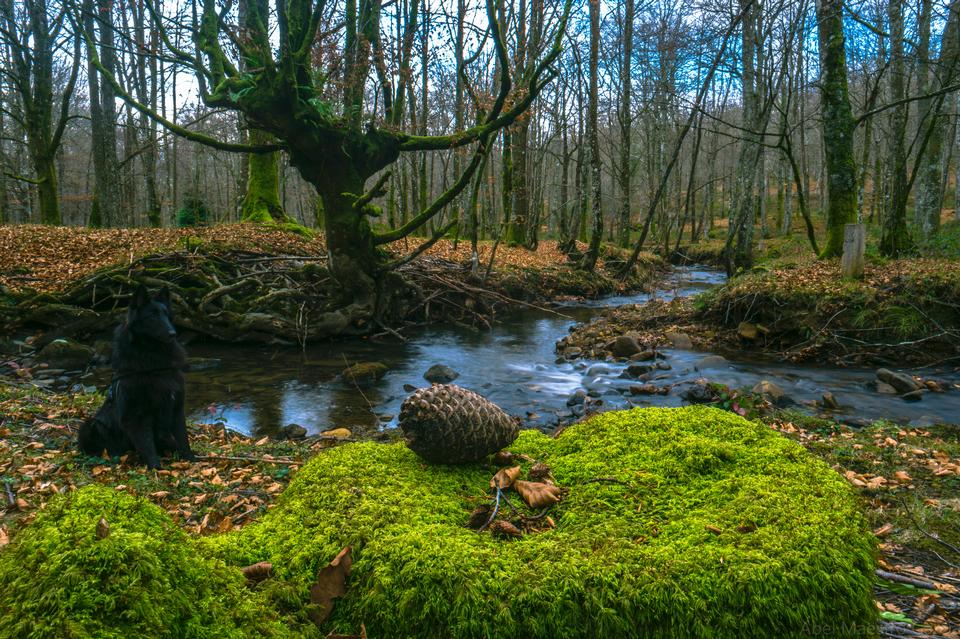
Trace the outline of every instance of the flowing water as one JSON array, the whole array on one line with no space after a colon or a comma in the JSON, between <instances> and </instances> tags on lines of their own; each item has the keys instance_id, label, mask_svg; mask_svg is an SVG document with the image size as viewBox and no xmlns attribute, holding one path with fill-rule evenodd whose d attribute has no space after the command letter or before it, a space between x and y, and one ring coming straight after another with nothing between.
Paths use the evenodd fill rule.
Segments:
<instances>
[{"instance_id":1,"label":"flowing water","mask_svg":"<svg viewBox=\"0 0 960 639\"><path fill-rule=\"evenodd\" d=\"M626 364L594 361L558 362L553 346L575 323L588 320L606 307L645 302L655 295L661 298L691 295L724 281L721 273L700 267L678 267L664 287L653 294L622 296L556 306L554 312L529 309L500 318L490 332L478 333L452 326L434 326L412 336L407 342L358 340L312 345L307 348L197 344L189 346L190 356L219 359L217 368L189 373L187 382L188 408L195 420L206 422L222 421L233 430L256 435L272 433L285 424L298 423L312 433L344 426L363 438L395 430L401 401L410 393L403 387L428 385L422 375L433 364L443 364L460 373L455 383L480 393L510 413L521 417L528 426L549 429L573 417L567 401L580 388L598 399L590 408L604 410L646 405L677 406L684 404L677 391L665 396L630 396L629 387L639 382L621 376ZM926 394L921 402L908 403L898 397L877 393L871 386L876 370L800 366L745 358L705 368L698 364L709 352L664 349L672 370L661 371L652 382L664 386L704 378L738 388L766 379L778 384L796 402L819 399L826 390L832 392L844 408L838 418L887 419L920 424L960 422L960 391ZM338 376L349 364L374 360L388 365L390 371L379 381L362 389ZM926 369L922 376L960 384L958 369Z\"/></svg>"}]
</instances>

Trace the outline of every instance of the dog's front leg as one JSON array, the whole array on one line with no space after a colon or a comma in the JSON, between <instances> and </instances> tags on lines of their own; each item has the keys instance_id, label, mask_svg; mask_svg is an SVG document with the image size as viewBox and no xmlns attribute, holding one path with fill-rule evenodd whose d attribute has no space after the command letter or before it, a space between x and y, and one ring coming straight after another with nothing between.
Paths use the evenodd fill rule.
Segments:
<instances>
[{"instance_id":1,"label":"dog's front leg","mask_svg":"<svg viewBox=\"0 0 960 639\"><path fill-rule=\"evenodd\" d=\"M180 459L190 461L195 461L195 456L191 449L189 444L185 418L184 392L174 392L174 408L172 417L173 421L173 433Z\"/></svg>"},{"instance_id":2,"label":"dog's front leg","mask_svg":"<svg viewBox=\"0 0 960 639\"><path fill-rule=\"evenodd\" d=\"M127 422L120 425L132 442L135 449L144 461L149 469L158 469L160 466L160 461L157 453L153 435L153 430L147 424L142 421L135 422Z\"/></svg>"}]
</instances>

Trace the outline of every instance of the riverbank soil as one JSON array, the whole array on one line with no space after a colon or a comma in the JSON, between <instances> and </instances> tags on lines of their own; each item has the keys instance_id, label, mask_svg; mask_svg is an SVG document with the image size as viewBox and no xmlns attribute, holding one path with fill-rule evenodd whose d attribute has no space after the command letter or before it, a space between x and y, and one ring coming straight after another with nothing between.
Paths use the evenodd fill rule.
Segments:
<instances>
[{"instance_id":1,"label":"riverbank soil","mask_svg":"<svg viewBox=\"0 0 960 639\"><path fill-rule=\"evenodd\" d=\"M345 297L344 288L328 274L322 236L310 237L247 223L186 230L97 230L60 227L8 226L0 228L0 248L8 265L0 271L0 323L10 332L39 329L39 348L56 339L86 339L117 324L130 294L140 282L154 288L170 286L177 326L195 334L226 341L300 344L338 337L397 333L434 321L451 321L484 329L503 310L575 297L592 297L647 287L663 273L665 262L647 254L627 280L618 279L615 269L606 270L602 259L596 272L586 273L569 264L555 242L542 241L536 251L487 243L480 245L477 273L471 272L470 244L440 240L418 259L397 268L409 291L400 313L381 316L362 312L372 302ZM397 258L417 247L406 239L386 247ZM623 258L618 249L605 249L606 258L616 260Z\"/></svg>"},{"instance_id":2,"label":"riverbank soil","mask_svg":"<svg viewBox=\"0 0 960 639\"><path fill-rule=\"evenodd\" d=\"M869 260L862 280L842 280L839 260L821 261L809 258L754 269L694 298L609 309L591 323L577 327L559 348L578 347L585 356L599 358L611 354L612 342L618 335L635 334L650 347L671 345L670 334L684 333L698 350L710 350L729 355L765 355L783 361L838 366L935 366L960 360L960 261L931 259Z\"/></svg>"}]
</instances>

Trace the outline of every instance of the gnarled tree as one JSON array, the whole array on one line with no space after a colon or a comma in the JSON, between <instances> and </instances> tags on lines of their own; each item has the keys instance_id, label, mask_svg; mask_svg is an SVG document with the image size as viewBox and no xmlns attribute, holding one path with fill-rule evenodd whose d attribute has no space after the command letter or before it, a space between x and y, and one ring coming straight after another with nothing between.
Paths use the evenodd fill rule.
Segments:
<instances>
[{"instance_id":1,"label":"gnarled tree","mask_svg":"<svg viewBox=\"0 0 960 639\"><path fill-rule=\"evenodd\" d=\"M290 162L317 191L322 202L330 271L365 306L384 310L397 292L396 278L383 277L394 264L380 247L419 230L467 186L494 136L524 113L555 73L551 66L560 52L572 0L548 9L544 20L551 32L544 51L526 53L537 58L515 88L511 78L504 23L498 20L497 0L485 0L486 25L476 25L478 46L492 47L499 64L498 92L476 118L474 126L440 135L411 134L403 130L412 92L412 49L423 9L423 0L395 3L378 0L272 0L256 21L247 15L244 28L238 28L236 3L213 0L195 0L192 31L196 52L177 47L169 30L175 28L154 0L148 4L166 50L162 54L195 72L202 100L207 106L240 112L249 125L274 137L276 144L254 146L218 141L168 121L124 91L109 69L98 64L99 71L123 99L179 135L223 150L268 152L283 148L289 155ZM446 190L399 228L375 233L368 218L382 213L371 201L384 193L388 169L404 153L449 150L474 145L476 150ZM401 21L400 37L390 42L390 29L381 29L381 18ZM96 61L96 46L87 33L88 51ZM380 173L370 190L365 183ZM446 224L434 237L450 229Z\"/></svg>"}]
</instances>

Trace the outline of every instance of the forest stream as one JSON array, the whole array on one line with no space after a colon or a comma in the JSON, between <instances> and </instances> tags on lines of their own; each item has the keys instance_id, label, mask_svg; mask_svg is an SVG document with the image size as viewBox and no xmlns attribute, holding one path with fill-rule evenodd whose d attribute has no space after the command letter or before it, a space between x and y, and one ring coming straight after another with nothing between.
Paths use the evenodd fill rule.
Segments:
<instances>
[{"instance_id":1,"label":"forest stream","mask_svg":"<svg viewBox=\"0 0 960 639\"><path fill-rule=\"evenodd\" d=\"M852 423L881 418L918 425L955 422L960 411L960 395L954 392L925 394L922 401L908 402L895 395L878 394L873 385L875 369L800 366L767 360L734 357L703 364L710 352L663 349L669 369L657 371L651 383L674 386L668 395L631 395L629 388L639 382L621 375L627 363L581 360L573 362L558 360L554 345L576 323L589 320L604 308L641 303L655 297L690 296L724 281L723 273L698 265L677 268L656 292L556 305L551 311L527 309L499 317L491 331L479 333L446 324L425 328L405 342L349 341L310 345L305 349L257 345L193 344L188 347L191 357L208 358L213 366L188 374L188 411L197 422L223 422L229 429L258 436L274 433L282 426L296 422L312 434L333 428L348 427L357 437L368 438L390 433L396 426L400 405L411 387L428 385L423 375L434 364L448 366L459 374L454 383L474 390L523 420L525 426L549 430L579 417L585 409L581 389L590 395L586 410L595 411L640 406L680 406L683 388L700 378L740 389L766 379L781 387L802 411L817 411L811 404L829 390L843 407L834 418ZM348 365L370 361L386 364L390 370L377 382L361 388L339 376ZM960 373L956 368L907 371L954 384L960 382Z\"/></svg>"}]
</instances>

